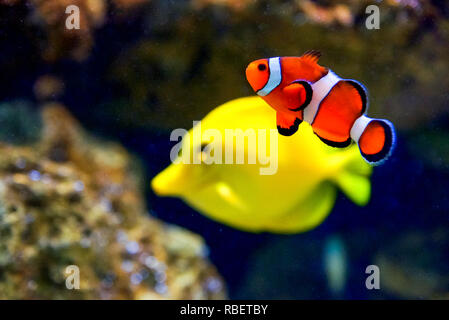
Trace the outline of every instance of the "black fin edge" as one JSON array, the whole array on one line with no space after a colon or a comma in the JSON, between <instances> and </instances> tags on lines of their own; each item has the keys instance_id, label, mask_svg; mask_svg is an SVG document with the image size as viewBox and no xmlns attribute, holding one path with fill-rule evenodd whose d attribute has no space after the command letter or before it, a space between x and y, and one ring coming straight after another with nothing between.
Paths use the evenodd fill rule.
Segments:
<instances>
[{"instance_id":1,"label":"black fin edge","mask_svg":"<svg viewBox=\"0 0 449 320\"><path fill-rule=\"evenodd\" d=\"M352 85L358 92L361 97L362 101L362 109L361 114L365 114L367 112L368 106L368 94L366 89L362 84L355 80L349 79L342 80Z\"/></svg>"},{"instance_id":2,"label":"black fin edge","mask_svg":"<svg viewBox=\"0 0 449 320\"><path fill-rule=\"evenodd\" d=\"M283 135L284 136L290 136L297 132L299 126L302 122L303 121L297 118L296 118L293 124L293 125L288 128L283 128L278 125L277 127L279 134Z\"/></svg>"},{"instance_id":3,"label":"black fin edge","mask_svg":"<svg viewBox=\"0 0 449 320\"><path fill-rule=\"evenodd\" d=\"M390 122L382 119L374 119L371 121L377 121L381 124L385 131L385 143L381 151L375 154L367 154L363 153L359 145L359 149L362 156L365 160L371 164L376 165L382 164L391 154L393 150L395 143L395 139L394 128Z\"/></svg>"},{"instance_id":4,"label":"black fin edge","mask_svg":"<svg viewBox=\"0 0 449 320\"><path fill-rule=\"evenodd\" d=\"M310 83L308 81L302 80L296 80L291 83L296 83L301 84L303 85L306 91L306 99L305 101L300 107L292 109L289 108L289 110L294 111L300 111L306 108L310 103L312 99L313 91L313 90Z\"/></svg>"},{"instance_id":5,"label":"black fin edge","mask_svg":"<svg viewBox=\"0 0 449 320\"><path fill-rule=\"evenodd\" d=\"M317 137L323 142L328 145L332 147L339 148L343 148L347 147L352 143L352 139L350 138L343 142L337 142L329 140L326 139L321 137L316 133L314 132Z\"/></svg>"},{"instance_id":6,"label":"black fin edge","mask_svg":"<svg viewBox=\"0 0 449 320\"><path fill-rule=\"evenodd\" d=\"M311 49L313 50L308 50L305 52L304 52L302 56L306 56L308 55L313 56L319 58L320 58L322 54L321 53L319 50L317 50Z\"/></svg>"}]
</instances>

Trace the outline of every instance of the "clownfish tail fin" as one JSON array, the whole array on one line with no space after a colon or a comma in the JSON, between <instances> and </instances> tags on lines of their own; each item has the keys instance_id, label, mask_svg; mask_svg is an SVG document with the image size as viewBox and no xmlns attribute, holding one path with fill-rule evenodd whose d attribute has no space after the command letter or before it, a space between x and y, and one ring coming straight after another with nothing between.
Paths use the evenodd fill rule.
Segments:
<instances>
[{"instance_id":1,"label":"clownfish tail fin","mask_svg":"<svg viewBox=\"0 0 449 320\"><path fill-rule=\"evenodd\" d=\"M395 145L395 131L392 123L387 120L381 119L373 119L363 115L353 123L350 135L353 140L357 143L363 158L369 163L373 165L381 165L391 154Z\"/></svg>"}]
</instances>

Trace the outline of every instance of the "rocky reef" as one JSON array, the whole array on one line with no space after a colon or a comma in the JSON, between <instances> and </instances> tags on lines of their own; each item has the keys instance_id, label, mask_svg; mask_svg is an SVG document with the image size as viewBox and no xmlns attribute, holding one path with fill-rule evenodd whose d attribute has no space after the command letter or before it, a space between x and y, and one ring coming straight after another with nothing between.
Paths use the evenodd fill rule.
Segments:
<instances>
[{"instance_id":1,"label":"rocky reef","mask_svg":"<svg viewBox=\"0 0 449 320\"><path fill-rule=\"evenodd\" d=\"M139 167L129 154L119 145L97 140L86 134L75 119L61 105L53 103L45 106L42 113L42 125L35 143L20 145L0 143L0 299L188 299L212 299L225 297L224 284L214 268L207 260L207 249L201 237L179 228L167 225L148 215L141 192ZM69 290L66 286L66 268L70 265L78 266L80 273L80 290Z\"/></svg>"}]
</instances>

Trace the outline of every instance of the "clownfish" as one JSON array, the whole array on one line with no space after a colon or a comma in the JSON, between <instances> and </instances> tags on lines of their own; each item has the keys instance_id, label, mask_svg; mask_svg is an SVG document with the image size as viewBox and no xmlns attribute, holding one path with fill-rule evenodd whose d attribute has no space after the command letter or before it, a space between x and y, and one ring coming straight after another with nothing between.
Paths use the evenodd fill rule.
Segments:
<instances>
[{"instance_id":1,"label":"clownfish","mask_svg":"<svg viewBox=\"0 0 449 320\"><path fill-rule=\"evenodd\" d=\"M299 57L276 57L265 59L261 59L251 62L246 69L246 78L254 91L276 110L276 119L278 132L282 135L289 136L296 132L300 123L304 121L311 125L315 134L327 145L341 148L349 146L353 141L357 143L362 156L368 163L375 165L380 164L390 156L395 143L395 132L392 124L389 120L368 118L366 115L368 104L367 92L364 86L357 81L350 79L342 79L331 70L318 64L321 53L312 49Z\"/></svg>"}]
</instances>

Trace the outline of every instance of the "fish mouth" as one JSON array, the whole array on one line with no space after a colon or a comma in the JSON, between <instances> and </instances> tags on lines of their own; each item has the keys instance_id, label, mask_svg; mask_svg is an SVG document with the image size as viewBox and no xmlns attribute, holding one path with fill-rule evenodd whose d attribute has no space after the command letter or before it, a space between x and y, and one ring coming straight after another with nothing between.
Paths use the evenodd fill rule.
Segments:
<instances>
[{"instance_id":1,"label":"fish mouth","mask_svg":"<svg viewBox=\"0 0 449 320\"><path fill-rule=\"evenodd\" d=\"M204 173L204 170L195 170L197 165L172 164L155 176L151 182L151 186L156 195L161 196L185 196L189 194L197 192L211 183L212 179L212 175L209 173ZM185 166L196 166L191 168ZM194 172L199 171L201 172Z\"/></svg>"},{"instance_id":2,"label":"fish mouth","mask_svg":"<svg viewBox=\"0 0 449 320\"><path fill-rule=\"evenodd\" d=\"M172 164L159 173L153 178L151 182L151 186L156 195L161 196L165 196L176 195L182 190L180 184L179 186L178 181L182 181L181 174L181 170L180 165L174 165Z\"/></svg>"},{"instance_id":3,"label":"fish mouth","mask_svg":"<svg viewBox=\"0 0 449 320\"><path fill-rule=\"evenodd\" d=\"M248 82L252 88L256 93L263 89L267 82L268 82L268 78L261 81L255 78L255 74L257 74L257 68L256 63L252 62L247 67L245 71L245 74Z\"/></svg>"}]
</instances>

